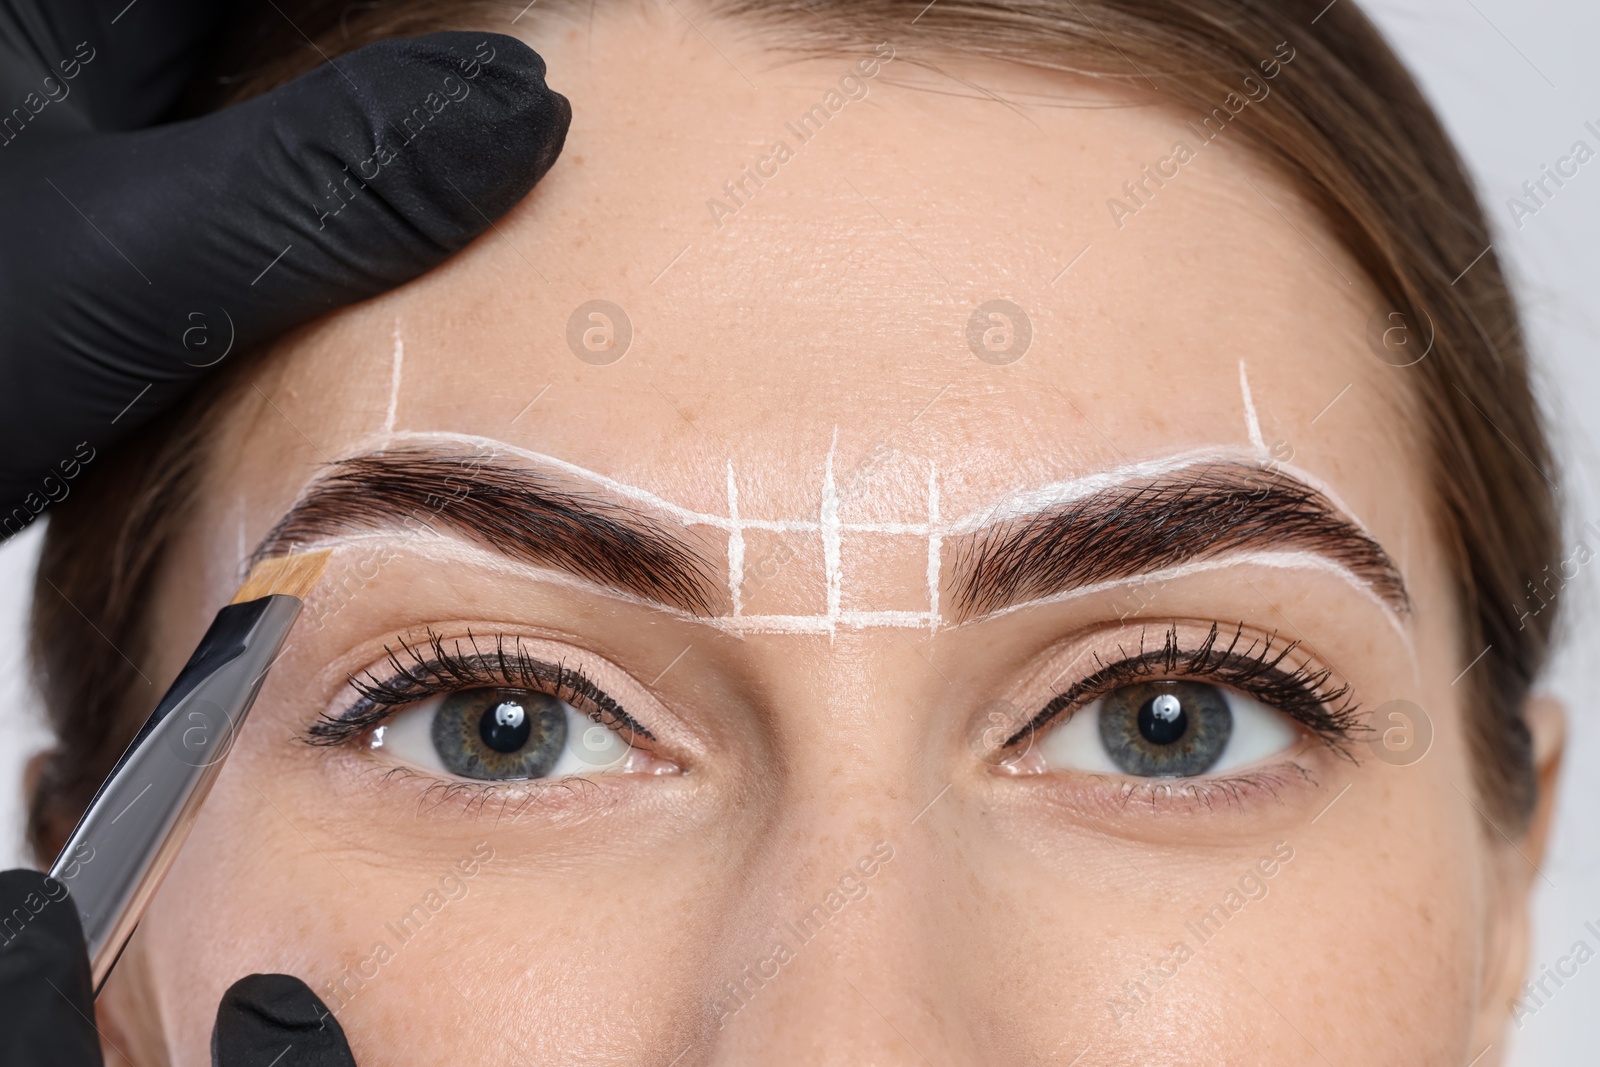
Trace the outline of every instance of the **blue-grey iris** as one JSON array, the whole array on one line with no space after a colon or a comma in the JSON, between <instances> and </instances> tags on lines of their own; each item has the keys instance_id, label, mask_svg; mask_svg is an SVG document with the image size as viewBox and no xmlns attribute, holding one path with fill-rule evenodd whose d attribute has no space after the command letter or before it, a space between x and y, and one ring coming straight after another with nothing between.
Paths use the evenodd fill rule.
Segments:
<instances>
[{"instance_id":1,"label":"blue-grey iris","mask_svg":"<svg viewBox=\"0 0 1600 1067\"><path fill-rule=\"evenodd\" d=\"M569 705L551 695L530 690L503 688L476 688L449 694L440 704L432 723L431 736L436 751L447 770L463 777L488 780L532 779L547 776L566 748Z\"/></svg>"},{"instance_id":2,"label":"blue-grey iris","mask_svg":"<svg viewBox=\"0 0 1600 1067\"><path fill-rule=\"evenodd\" d=\"M1102 696L1098 722L1101 739L1113 762L1125 773L1146 777L1185 777L1203 774L1218 762L1226 748L1233 729L1233 713L1221 688L1199 682L1157 681L1121 687Z\"/></svg>"}]
</instances>

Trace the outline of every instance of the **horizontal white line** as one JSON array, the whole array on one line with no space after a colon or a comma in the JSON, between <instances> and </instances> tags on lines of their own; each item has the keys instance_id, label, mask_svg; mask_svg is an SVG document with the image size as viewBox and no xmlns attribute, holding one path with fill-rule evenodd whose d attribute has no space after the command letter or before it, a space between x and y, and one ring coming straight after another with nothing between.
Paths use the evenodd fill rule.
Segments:
<instances>
[{"instance_id":1,"label":"horizontal white line","mask_svg":"<svg viewBox=\"0 0 1600 1067\"><path fill-rule=\"evenodd\" d=\"M703 621L720 628L747 633L827 633L837 628L861 629L868 628L902 628L921 629L940 621L936 614L924 611L843 611L835 615L747 615L723 616Z\"/></svg>"},{"instance_id":2,"label":"horizontal white line","mask_svg":"<svg viewBox=\"0 0 1600 1067\"><path fill-rule=\"evenodd\" d=\"M1233 446L1189 451L1158 460L1137 462L1067 481L1010 493L994 504L948 522L840 522L838 529L845 532L953 536L974 532L997 523L1036 514L1085 497L1101 489L1142 480L1185 469L1222 463L1260 464L1258 455ZM361 444L352 455L398 443L430 441L471 445L523 459L583 479L626 499L645 505L688 526L707 526L726 531L820 532L822 525L818 519L761 519L700 512L675 503L653 493L546 454L523 449L492 438L462 433L431 431L406 431L378 435ZM1320 492L1362 530L1366 529L1328 487L1310 474L1286 463L1276 466Z\"/></svg>"}]
</instances>

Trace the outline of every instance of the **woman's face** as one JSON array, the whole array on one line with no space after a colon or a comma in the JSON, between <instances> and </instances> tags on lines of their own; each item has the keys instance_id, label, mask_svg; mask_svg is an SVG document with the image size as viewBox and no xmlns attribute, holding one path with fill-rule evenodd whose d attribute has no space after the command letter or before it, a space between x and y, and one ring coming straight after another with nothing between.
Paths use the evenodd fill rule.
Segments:
<instances>
[{"instance_id":1,"label":"woman's face","mask_svg":"<svg viewBox=\"0 0 1600 1067\"><path fill-rule=\"evenodd\" d=\"M361 1064L1464 1063L1498 1039L1519 954L1528 865L1485 825L1467 752L1456 617L1404 377L1368 347L1376 297L1326 229L1226 134L1207 145L1180 119L1017 68L956 66L942 79L898 58L780 61L741 28L614 13L583 29L529 33L577 116L562 159L530 198L474 245L413 285L312 324L245 371L160 605L168 677L240 577L241 562L299 500L290 539L334 548L328 570L105 1000L113 1039L137 1062L203 1063L218 997L249 972L298 974L334 1009Z\"/></svg>"}]
</instances>

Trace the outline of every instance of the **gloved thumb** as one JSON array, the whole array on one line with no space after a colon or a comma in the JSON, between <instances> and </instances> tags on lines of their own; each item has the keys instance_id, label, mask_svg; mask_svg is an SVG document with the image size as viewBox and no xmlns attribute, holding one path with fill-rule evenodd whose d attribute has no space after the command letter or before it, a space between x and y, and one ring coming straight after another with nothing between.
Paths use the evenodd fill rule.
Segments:
<instances>
[{"instance_id":1,"label":"gloved thumb","mask_svg":"<svg viewBox=\"0 0 1600 1067\"><path fill-rule=\"evenodd\" d=\"M284 974L252 974L231 985L219 1006L212 1037L212 1067L267 1067L272 1064L297 1067L356 1067L341 1026L321 1001L300 979Z\"/></svg>"}]
</instances>

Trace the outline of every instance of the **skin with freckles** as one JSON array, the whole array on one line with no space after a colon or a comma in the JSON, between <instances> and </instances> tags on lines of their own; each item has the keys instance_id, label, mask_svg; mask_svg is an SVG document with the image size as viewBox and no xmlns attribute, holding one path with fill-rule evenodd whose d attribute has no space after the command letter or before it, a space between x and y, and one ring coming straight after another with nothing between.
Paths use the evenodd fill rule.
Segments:
<instances>
[{"instance_id":1,"label":"skin with freckles","mask_svg":"<svg viewBox=\"0 0 1600 1067\"><path fill-rule=\"evenodd\" d=\"M237 374L197 512L160 586L167 680L241 579L247 556L338 460L403 447L454 457L467 474L415 519L324 533L334 556L179 859L99 1002L107 1040L136 1064L202 1064L221 992L252 971L298 974L337 1014L363 1067L411 1064L1405 1063L1499 1063L1544 821L1514 849L1482 819L1465 742L1456 611L1404 395L1364 344L1374 294L1286 184L1228 143L1205 153L1119 230L1104 203L1181 134L1181 119L1056 78L1002 66L945 66L1013 102L1010 108L896 57L812 140L796 145L783 124L819 100L857 60L799 59L704 21L728 62L663 9L526 30L576 114L564 155L531 197L481 240L418 282L305 327ZM1203 452L1314 486L1393 563L1409 600L1400 608L1316 545L1264 545L963 619L956 607L975 537L1069 502L1064 485ZM563 687L578 725L624 734L627 760L545 780L472 781L440 768L427 728L442 699L394 680L428 675L404 649L577 669L632 723ZM498 548L449 519L489 461L682 546L709 590L701 610L610 590L591 573ZM1312 696L1250 693L1240 669L1187 680L1234 694L1233 739L1261 747L1248 762L1192 777L1140 777L1094 764L1114 697L1222 660L1225 649L1271 651ZM1020 360L978 359L966 340L973 308L999 298L1025 309L1033 338ZM620 360L579 359L567 342L574 309L599 298L625 309L633 339ZM1423 709L1432 739L1421 758L1379 758L1381 735L1350 728L1397 699ZM772 140L788 137L794 156L733 215L706 206ZM1005 745L1058 696L1142 656L1063 716ZM1533 716L1545 777L1556 765L1558 715ZM529 666L486 684L537 693L550 679ZM738 616L824 622L741 629Z\"/></svg>"}]
</instances>

